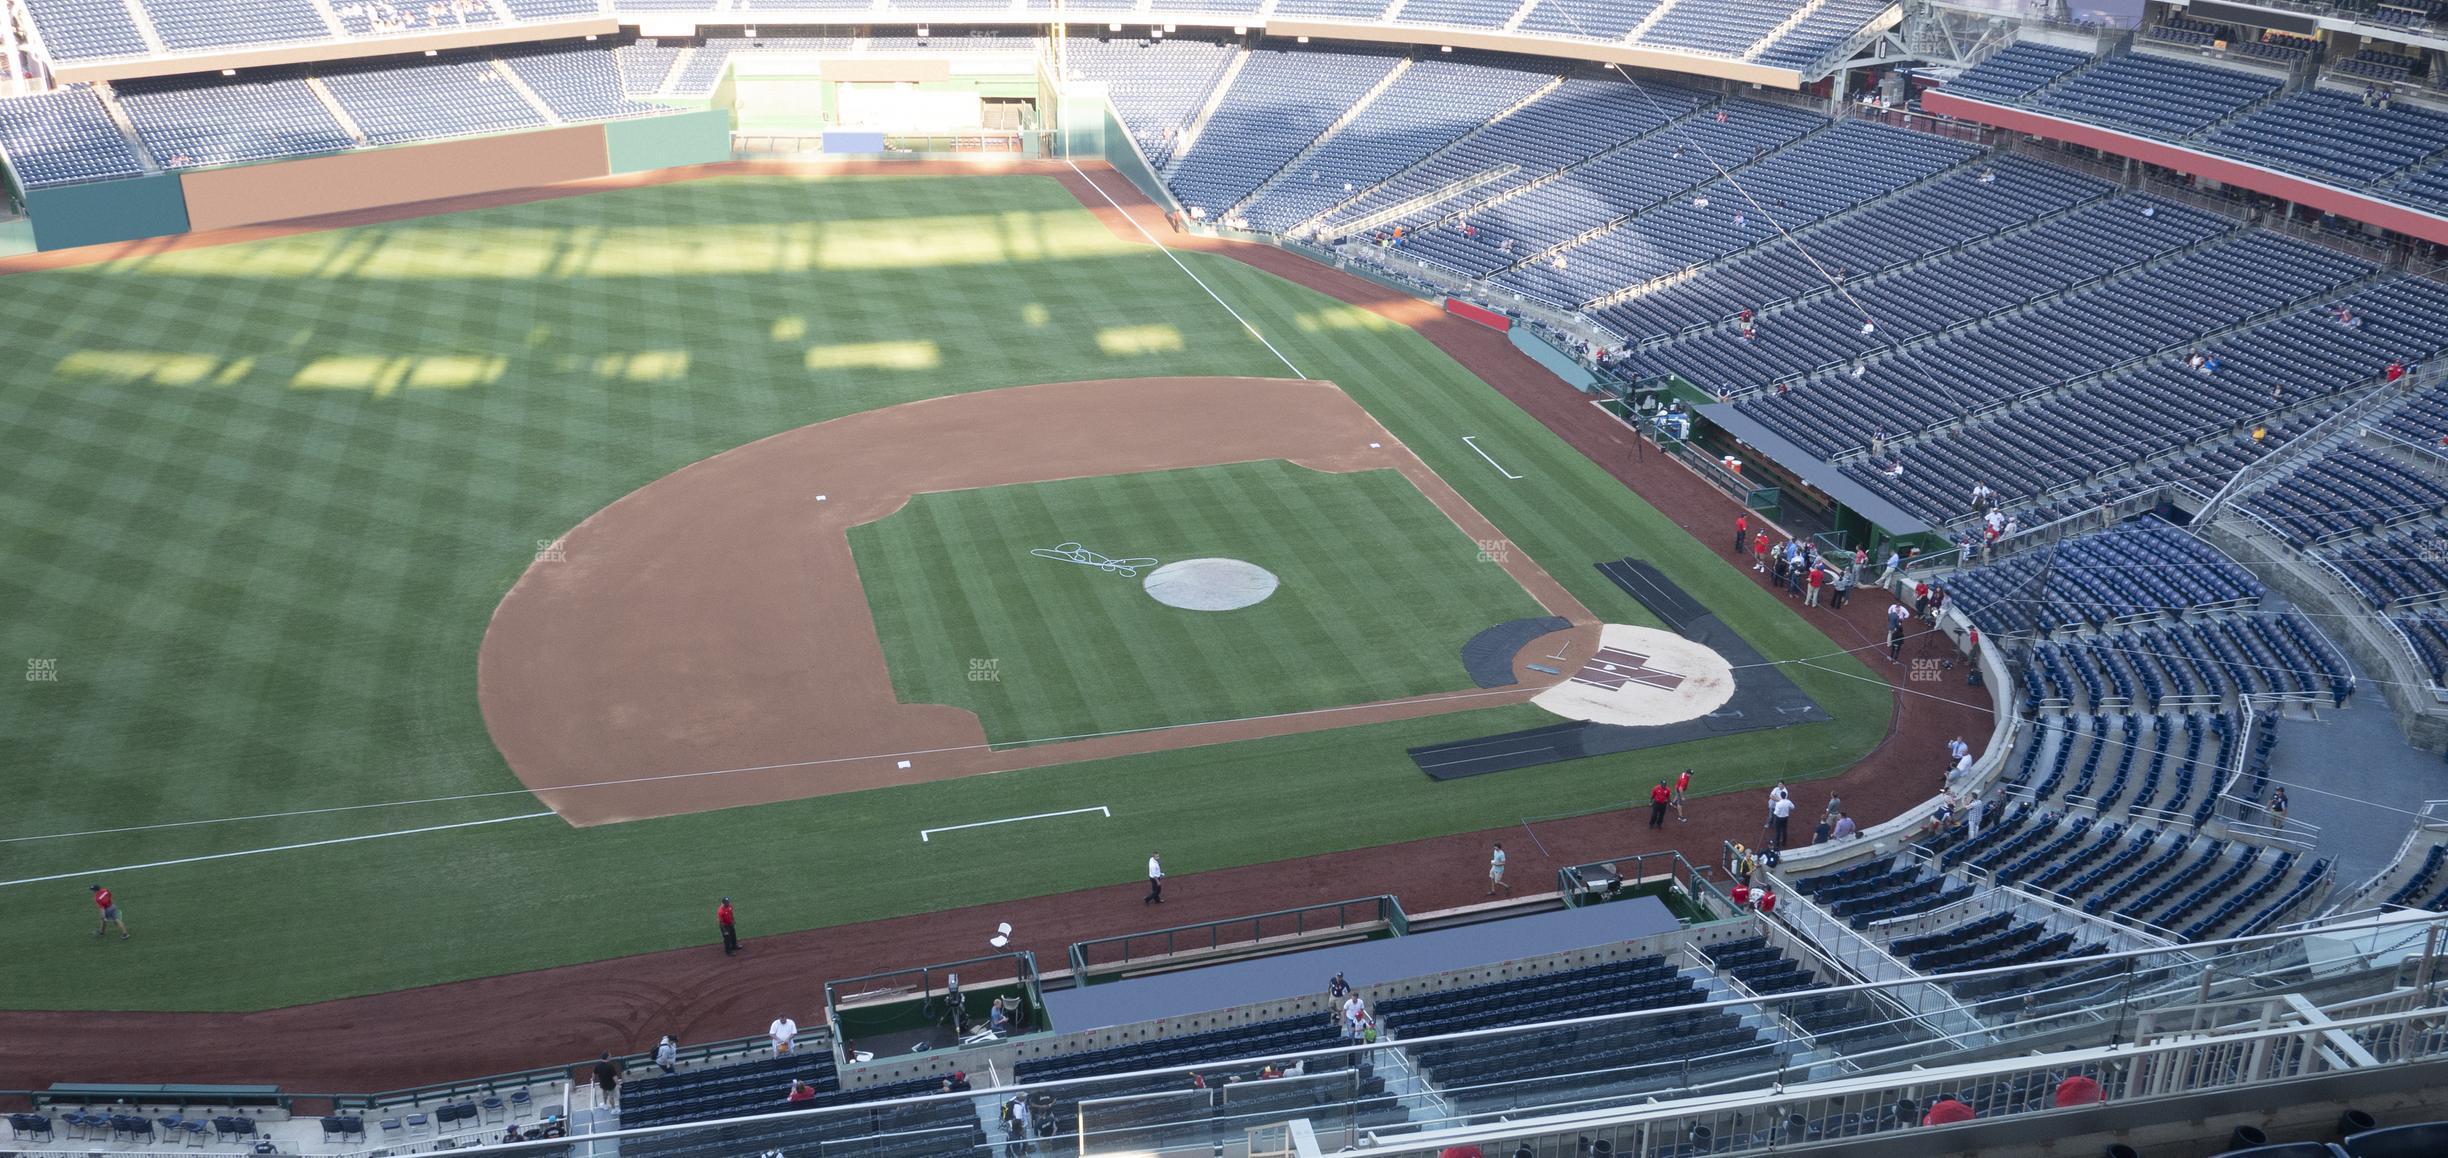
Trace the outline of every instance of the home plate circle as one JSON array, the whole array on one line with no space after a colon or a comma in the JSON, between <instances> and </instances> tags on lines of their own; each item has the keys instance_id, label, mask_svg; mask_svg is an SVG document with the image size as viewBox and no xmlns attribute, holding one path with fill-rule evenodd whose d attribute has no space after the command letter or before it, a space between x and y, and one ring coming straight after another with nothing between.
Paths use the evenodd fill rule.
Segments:
<instances>
[{"instance_id":1,"label":"home plate circle","mask_svg":"<svg viewBox=\"0 0 2448 1158\"><path fill-rule=\"evenodd\" d=\"M1202 611L1228 611L1252 606L1270 597L1280 584L1276 575L1250 562L1227 558L1197 558L1168 563L1153 570L1143 580L1143 589L1160 603L1177 608Z\"/></svg>"},{"instance_id":2,"label":"home plate circle","mask_svg":"<svg viewBox=\"0 0 2448 1158\"><path fill-rule=\"evenodd\" d=\"M1597 650L1574 668L1568 678L1539 693L1531 702L1567 719L1631 726L1658 726L1702 717L1722 707L1733 696L1735 681L1731 665L1715 651L1674 634L1654 628L1611 624L1602 625Z\"/></svg>"}]
</instances>

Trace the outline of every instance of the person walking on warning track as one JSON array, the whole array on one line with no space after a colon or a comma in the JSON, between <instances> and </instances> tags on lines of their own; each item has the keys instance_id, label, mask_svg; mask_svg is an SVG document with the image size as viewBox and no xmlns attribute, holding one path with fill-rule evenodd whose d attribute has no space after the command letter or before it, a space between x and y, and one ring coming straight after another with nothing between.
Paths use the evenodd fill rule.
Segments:
<instances>
[{"instance_id":1,"label":"person walking on warning track","mask_svg":"<svg viewBox=\"0 0 2448 1158\"><path fill-rule=\"evenodd\" d=\"M1684 807L1692 777L1692 770L1686 767L1674 781L1671 801L1679 822L1687 822L1688 818L1684 811Z\"/></svg>"},{"instance_id":2,"label":"person walking on warning track","mask_svg":"<svg viewBox=\"0 0 2448 1158\"><path fill-rule=\"evenodd\" d=\"M89 890L100 914L100 923L94 935L101 938L112 925L117 925L123 940L130 939L127 926L110 889L100 884L93 884Z\"/></svg>"},{"instance_id":3,"label":"person walking on warning track","mask_svg":"<svg viewBox=\"0 0 2448 1158\"><path fill-rule=\"evenodd\" d=\"M1662 828L1664 818L1668 809L1674 800L1674 795L1665 781L1660 781L1651 792L1652 810L1648 826L1652 829Z\"/></svg>"},{"instance_id":4,"label":"person walking on warning track","mask_svg":"<svg viewBox=\"0 0 2448 1158\"><path fill-rule=\"evenodd\" d=\"M1501 887L1507 895L1511 895L1512 889L1504 880L1507 858L1500 842L1493 846L1493 850L1488 870L1489 887L1486 895L1494 895Z\"/></svg>"},{"instance_id":5,"label":"person walking on warning track","mask_svg":"<svg viewBox=\"0 0 2448 1158\"><path fill-rule=\"evenodd\" d=\"M720 900L716 914L719 932L722 939L725 955L735 954L739 949L733 905L729 897L725 897Z\"/></svg>"},{"instance_id":6,"label":"person walking on warning track","mask_svg":"<svg viewBox=\"0 0 2448 1158\"><path fill-rule=\"evenodd\" d=\"M1162 883L1164 876L1158 853L1152 852L1147 863L1147 871L1149 891L1142 904L1162 903Z\"/></svg>"}]
</instances>

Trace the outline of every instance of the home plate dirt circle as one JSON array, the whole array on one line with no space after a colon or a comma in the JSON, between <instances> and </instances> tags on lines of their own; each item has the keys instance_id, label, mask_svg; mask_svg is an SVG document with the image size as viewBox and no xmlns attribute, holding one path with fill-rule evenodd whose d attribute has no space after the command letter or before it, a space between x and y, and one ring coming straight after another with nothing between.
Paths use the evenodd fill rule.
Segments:
<instances>
[{"instance_id":1,"label":"home plate dirt circle","mask_svg":"<svg viewBox=\"0 0 2448 1158\"><path fill-rule=\"evenodd\" d=\"M1229 611L1252 606L1270 597L1280 584L1277 576L1263 568L1243 560L1211 557L1181 560L1158 567L1143 580L1143 589L1156 601L1175 608L1203 611Z\"/></svg>"},{"instance_id":2,"label":"home plate dirt circle","mask_svg":"<svg viewBox=\"0 0 2448 1158\"><path fill-rule=\"evenodd\" d=\"M1714 650L1660 629L1607 623L1602 626L1596 651L1578 662L1558 664L1571 672L1570 676L1534 697L1532 703L1567 719L1629 726L1659 726L1702 717L1725 705L1736 688L1731 665Z\"/></svg>"}]
</instances>

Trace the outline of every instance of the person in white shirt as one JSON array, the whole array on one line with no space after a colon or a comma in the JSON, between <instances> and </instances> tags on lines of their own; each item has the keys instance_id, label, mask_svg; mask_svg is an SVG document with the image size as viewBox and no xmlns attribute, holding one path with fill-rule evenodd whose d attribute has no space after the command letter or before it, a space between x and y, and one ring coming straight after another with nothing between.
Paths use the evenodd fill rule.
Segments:
<instances>
[{"instance_id":1,"label":"person in white shirt","mask_svg":"<svg viewBox=\"0 0 2448 1158\"><path fill-rule=\"evenodd\" d=\"M1772 806L1772 817L1775 846L1780 849L1789 845L1789 820L1795 810L1795 805L1789 796L1780 796Z\"/></svg>"},{"instance_id":2,"label":"person in white shirt","mask_svg":"<svg viewBox=\"0 0 2448 1158\"><path fill-rule=\"evenodd\" d=\"M654 1062L666 1076L676 1072L677 1064L676 1040L667 1034L662 1036L654 1054Z\"/></svg>"},{"instance_id":3,"label":"person in white shirt","mask_svg":"<svg viewBox=\"0 0 2448 1158\"><path fill-rule=\"evenodd\" d=\"M1506 854L1499 842L1494 847L1488 870L1489 885L1487 895L1493 896L1500 887L1509 895L1512 887L1504 881L1506 862Z\"/></svg>"},{"instance_id":4,"label":"person in white shirt","mask_svg":"<svg viewBox=\"0 0 2448 1158\"><path fill-rule=\"evenodd\" d=\"M1947 744L1950 760L1959 761L1970 751L1968 745L1962 737L1958 736Z\"/></svg>"},{"instance_id":5,"label":"person in white shirt","mask_svg":"<svg viewBox=\"0 0 2448 1158\"><path fill-rule=\"evenodd\" d=\"M1152 852L1147 863L1147 873L1149 884L1149 893L1143 900L1143 904L1162 903L1162 882L1164 875L1158 854Z\"/></svg>"},{"instance_id":6,"label":"person in white shirt","mask_svg":"<svg viewBox=\"0 0 2448 1158\"><path fill-rule=\"evenodd\" d=\"M799 1029L797 1024L788 1014L780 1015L770 1023L768 1031L777 1056L785 1056L791 1053L795 1045L795 1039Z\"/></svg>"}]
</instances>

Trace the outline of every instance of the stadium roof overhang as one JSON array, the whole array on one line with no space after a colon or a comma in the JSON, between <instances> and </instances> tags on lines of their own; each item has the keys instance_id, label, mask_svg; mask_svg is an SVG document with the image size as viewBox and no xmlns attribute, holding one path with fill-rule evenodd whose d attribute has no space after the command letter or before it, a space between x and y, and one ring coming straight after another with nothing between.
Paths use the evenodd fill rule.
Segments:
<instances>
[{"instance_id":1,"label":"stadium roof overhang","mask_svg":"<svg viewBox=\"0 0 2448 1158\"><path fill-rule=\"evenodd\" d=\"M2196 151L2177 144L2033 111L1964 98L1941 88L1922 94L1924 111L1993 126L2032 136L2086 147L2271 196L2431 242L2448 245L2448 218L2233 158Z\"/></svg>"},{"instance_id":2,"label":"stadium roof overhang","mask_svg":"<svg viewBox=\"0 0 2448 1158\"><path fill-rule=\"evenodd\" d=\"M1933 532L1931 525L1842 474L1840 470L1726 403L1711 403L1695 408L1700 416L1798 477L1803 483L1864 518L1893 537L1906 537Z\"/></svg>"}]
</instances>

